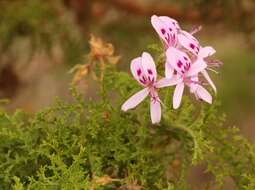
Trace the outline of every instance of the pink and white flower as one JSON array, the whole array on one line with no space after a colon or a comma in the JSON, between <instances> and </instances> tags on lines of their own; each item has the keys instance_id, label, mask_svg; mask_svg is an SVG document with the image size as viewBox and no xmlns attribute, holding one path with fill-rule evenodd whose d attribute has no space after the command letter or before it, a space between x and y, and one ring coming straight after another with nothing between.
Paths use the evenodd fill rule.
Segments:
<instances>
[{"instance_id":1,"label":"pink and white flower","mask_svg":"<svg viewBox=\"0 0 255 190\"><path fill-rule=\"evenodd\" d=\"M157 81L157 73L155 64L153 60L153 59L149 53L144 52L141 57L136 58L131 61L131 72L133 76L144 88L144 89L138 92L132 96L122 105L121 109L124 111L134 108L140 103L148 96L150 96L150 111L151 119L153 124L158 123L160 122L161 118L161 109L160 100L158 94L157 89L164 87L175 85L178 83L178 80L166 78L160 79L162 80Z\"/></svg>"},{"instance_id":2,"label":"pink and white flower","mask_svg":"<svg viewBox=\"0 0 255 190\"><path fill-rule=\"evenodd\" d=\"M196 60L200 60L198 61L200 62L204 61L208 67L207 67L209 70L209 66L215 65L219 65L220 62L210 62L207 58L215 53L215 51L212 47L206 46L208 47L201 47L198 41L192 34L193 34L201 30L201 26L194 28L190 33L183 30L182 30L177 21L171 18L164 16L159 16L153 15L151 18L151 22L154 28L160 37L163 41L167 49L170 47L178 49L184 52L187 52L191 59L193 63L195 59ZM168 79L172 77L174 72L174 68L168 63L169 59L167 59L165 67L165 75ZM216 92L216 87L209 76L209 75L206 70L207 69L205 69L201 71L201 72L205 78L212 87L215 92ZM175 37L177 34L177 38Z\"/></svg>"},{"instance_id":3,"label":"pink and white flower","mask_svg":"<svg viewBox=\"0 0 255 190\"><path fill-rule=\"evenodd\" d=\"M199 72L204 71L207 66L205 62L201 59L197 59L193 64L190 58L189 58L187 54L175 48L171 47L170 46L166 52L167 62L166 67L167 68L165 69L175 73L171 73L172 77L175 81L179 81L178 82L175 89L173 97L173 108L176 109L180 106L181 101L185 85L187 85L190 89L191 93L194 93L196 97L203 100L208 103L212 104L212 98L211 96L205 88L201 86L199 80L198 76Z\"/></svg>"},{"instance_id":4,"label":"pink and white flower","mask_svg":"<svg viewBox=\"0 0 255 190\"><path fill-rule=\"evenodd\" d=\"M184 49L192 53L192 54L197 56L200 49L200 46L198 40L188 32L185 31L181 29L177 21L169 17L165 16L159 16L153 15L151 18L151 22L153 27L163 41L167 50L168 47L174 47L178 49Z\"/></svg>"}]
</instances>

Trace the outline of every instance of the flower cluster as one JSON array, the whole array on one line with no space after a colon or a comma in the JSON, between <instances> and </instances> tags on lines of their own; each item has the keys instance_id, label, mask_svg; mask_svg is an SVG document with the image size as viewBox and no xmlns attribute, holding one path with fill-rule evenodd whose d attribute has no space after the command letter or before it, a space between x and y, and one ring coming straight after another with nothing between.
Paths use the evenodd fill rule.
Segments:
<instances>
[{"instance_id":1,"label":"flower cluster","mask_svg":"<svg viewBox=\"0 0 255 190\"><path fill-rule=\"evenodd\" d=\"M184 87L187 86L192 94L194 94L196 98L204 101L210 104L212 103L212 97L208 91L202 86L202 82L200 78L200 73L206 79L216 93L216 88L214 84L207 73L207 69L213 66L219 66L221 62L215 61L210 61L209 57L215 53L215 49L209 46L202 47L197 39L192 35L201 29L201 27L196 28L189 32L182 30L177 21L171 18L164 16L159 16L153 15L151 18L151 22L153 27L163 42L165 49L165 55L166 59L165 64L165 77L157 81L157 73L155 64L150 54L146 52L143 52L141 57L136 58L131 61L131 70L133 77L145 88L138 92L131 97L123 104L121 109L124 111L134 108L148 96L150 97L150 112L152 123L159 123L161 118L161 102L158 93L158 89L161 88L171 86L175 86L173 97L173 108L175 109L179 108L184 90Z\"/></svg>"}]
</instances>

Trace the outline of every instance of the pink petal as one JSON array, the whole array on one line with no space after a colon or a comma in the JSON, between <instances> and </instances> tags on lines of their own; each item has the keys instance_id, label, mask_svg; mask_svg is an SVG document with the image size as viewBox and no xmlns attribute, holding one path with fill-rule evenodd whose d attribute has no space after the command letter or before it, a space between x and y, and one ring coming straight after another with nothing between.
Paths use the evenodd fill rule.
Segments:
<instances>
[{"instance_id":1,"label":"pink petal","mask_svg":"<svg viewBox=\"0 0 255 190\"><path fill-rule=\"evenodd\" d=\"M167 62L170 66L171 67L175 69L179 74L183 74L190 69L191 63L191 61L187 54L175 48L171 47L170 46L166 52Z\"/></svg>"},{"instance_id":2,"label":"pink petal","mask_svg":"<svg viewBox=\"0 0 255 190\"><path fill-rule=\"evenodd\" d=\"M213 47L209 46L205 46L207 47L200 48L200 50L198 56L202 58L205 58L213 55L216 51Z\"/></svg>"},{"instance_id":3,"label":"pink petal","mask_svg":"<svg viewBox=\"0 0 255 190\"><path fill-rule=\"evenodd\" d=\"M142 65L144 73L144 74L148 80L152 81L156 81L157 76L156 67L154 61L152 57L149 53L145 52L143 52L142 57Z\"/></svg>"},{"instance_id":4,"label":"pink petal","mask_svg":"<svg viewBox=\"0 0 255 190\"><path fill-rule=\"evenodd\" d=\"M174 70L172 66L166 62L165 65L165 77L170 78L172 78L173 74L174 74Z\"/></svg>"},{"instance_id":5,"label":"pink petal","mask_svg":"<svg viewBox=\"0 0 255 190\"><path fill-rule=\"evenodd\" d=\"M182 46L193 54L197 56L199 52L200 48L200 46L198 40L191 35L191 34L187 32L182 30L181 33L178 34L178 40L181 46Z\"/></svg>"},{"instance_id":6,"label":"pink petal","mask_svg":"<svg viewBox=\"0 0 255 190\"><path fill-rule=\"evenodd\" d=\"M153 27L156 31L162 40L167 44L168 44L168 42L166 38L165 37L166 31L166 27L164 23L160 18L159 20L159 17L155 15L154 14L151 18L151 23Z\"/></svg>"},{"instance_id":7,"label":"pink petal","mask_svg":"<svg viewBox=\"0 0 255 190\"><path fill-rule=\"evenodd\" d=\"M154 14L151 18L151 23L153 27L156 31L160 37L164 42L167 46L175 46L177 41L177 33L175 25L171 22L166 21L165 23L164 19L160 19L162 18L155 15Z\"/></svg>"},{"instance_id":8,"label":"pink petal","mask_svg":"<svg viewBox=\"0 0 255 190\"><path fill-rule=\"evenodd\" d=\"M174 92L173 99L173 108L175 109L179 108L181 101L184 89L184 83L182 82L178 84L177 84Z\"/></svg>"},{"instance_id":9,"label":"pink petal","mask_svg":"<svg viewBox=\"0 0 255 190\"><path fill-rule=\"evenodd\" d=\"M210 104L212 103L212 97L207 90L203 87L199 85L198 85L196 93L199 98Z\"/></svg>"},{"instance_id":10,"label":"pink petal","mask_svg":"<svg viewBox=\"0 0 255 190\"><path fill-rule=\"evenodd\" d=\"M201 72L205 78L211 86L215 92L216 94L217 92L217 91L216 87L208 74L206 70L205 70L201 71Z\"/></svg>"},{"instance_id":11,"label":"pink petal","mask_svg":"<svg viewBox=\"0 0 255 190\"><path fill-rule=\"evenodd\" d=\"M161 88L175 85L180 82L180 81L181 80L176 77L172 77L174 78L169 79L171 78L163 78L158 81L155 85L156 88Z\"/></svg>"},{"instance_id":12,"label":"pink petal","mask_svg":"<svg viewBox=\"0 0 255 190\"><path fill-rule=\"evenodd\" d=\"M169 26L173 26L178 30L180 30L181 29L177 21L169 17L165 16L159 16L159 17L163 22L168 24Z\"/></svg>"},{"instance_id":13,"label":"pink petal","mask_svg":"<svg viewBox=\"0 0 255 190\"><path fill-rule=\"evenodd\" d=\"M156 100L153 98L151 98L150 106L150 110L151 120L153 124L159 123L161 119L161 107L159 98L156 99Z\"/></svg>"},{"instance_id":14,"label":"pink petal","mask_svg":"<svg viewBox=\"0 0 255 190\"><path fill-rule=\"evenodd\" d=\"M149 89L148 88L144 88L144 89L138 92L132 96L122 105L121 109L124 111L126 111L135 107L144 100L147 95L148 97L149 91Z\"/></svg>"},{"instance_id":15,"label":"pink petal","mask_svg":"<svg viewBox=\"0 0 255 190\"><path fill-rule=\"evenodd\" d=\"M191 66L191 67L187 73L186 77L187 76L192 76L196 75L207 67L206 63L201 59L197 59Z\"/></svg>"},{"instance_id":16,"label":"pink petal","mask_svg":"<svg viewBox=\"0 0 255 190\"><path fill-rule=\"evenodd\" d=\"M197 89L199 78L198 80L198 75L190 77L191 82L187 85L190 87L190 91L191 93L195 93L195 92Z\"/></svg>"},{"instance_id":17,"label":"pink petal","mask_svg":"<svg viewBox=\"0 0 255 190\"><path fill-rule=\"evenodd\" d=\"M133 76L140 84L144 86L147 79L145 77L145 80L143 80L144 73L142 65L142 58L140 57L133 59L131 62L130 66L131 72ZM145 82L142 82L143 81Z\"/></svg>"}]
</instances>

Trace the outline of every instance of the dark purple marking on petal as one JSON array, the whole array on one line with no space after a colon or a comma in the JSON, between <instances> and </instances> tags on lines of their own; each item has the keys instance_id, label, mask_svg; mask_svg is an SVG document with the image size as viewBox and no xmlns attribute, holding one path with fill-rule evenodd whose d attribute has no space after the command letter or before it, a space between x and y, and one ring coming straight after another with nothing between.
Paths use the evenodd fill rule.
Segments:
<instances>
[{"instance_id":1,"label":"dark purple marking on petal","mask_svg":"<svg viewBox=\"0 0 255 190\"><path fill-rule=\"evenodd\" d=\"M169 28L169 31L172 32L172 28Z\"/></svg>"},{"instance_id":2,"label":"dark purple marking on petal","mask_svg":"<svg viewBox=\"0 0 255 190\"><path fill-rule=\"evenodd\" d=\"M168 32L167 34L167 38L166 39L169 44L171 39L171 38Z\"/></svg>"},{"instance_id":3,"label":"dark purple marking on petal","mask_svg":"<svg viewBox=\"0 0 255 190\"><path fill-rule=\"evenodd\" d=\"M188 58L184 56L184 58L187 62Z\"/></svg>"},{"instance_id":4,"label":"dark purple marking on petal","mask_svg":"<svg viewBox=\"0 0 255 190\"><path fill-rule=\"evenodd\" d=\"M140 76L142 72L141 69L138 69L137 71L137 75Z\"/></svg>"},{"instance_id":5,"label":"dark purple marking on petal","mask_svg":"<svg viewBox=\"0 0 255 190\"><path fill-rule=\"evenodd\" d=\"M184 68L186 71L189 70L189 66L187 65L185 65Z\"/></svg>"},{"instance_id":6,"label":"dark purple marking on petal","mask_svg":"<svg viewBox=\"0 0 255 190\"><path fill-rule=\"evenodd\" d=\"M180 69L182 66L182 62L180 60L177 62L177 65Z\"/></svg>"},{"instance_id":7,"label":"dark purple marking on petal","mask_svg":"<svg viewBox=\"0 0 255 190\"><path fill-rule=\"evenodd\" d=\"M146 84L146 82L144 80L140 79L139 80L142 84Z\"/></svg>"},{"instance_id":8,"label":"dark purple marking on petal","mask_svg":"<svg viewBox=\"0 0 255 190\"><path fill-rule=\"evenodd\" d=\"M190 46L189 44L190 48L194 49L195 47L195 45L191 43L190 42Z\"/></svg>"},{"instance_id":9,"label":"dark purple marking on petal","mask_svg":"<svg viewBox=\"0 0 255 190\"><path fill-rule=\"evenodd\" d=\"M161 31L162 34L164 35L166 31L164 31L166 30L162 28Z\"/></svg>"},{"instance_id":10,"label":"dark purple marking on petal","mask_svg":"<svg viewBox=\"0 0 255 190\"><path fill-rule=\"evenodd\" d=\"M151 69L146 70L149 72L147 73L152 75L153 73Z\"/></svg>"}]
</instances>

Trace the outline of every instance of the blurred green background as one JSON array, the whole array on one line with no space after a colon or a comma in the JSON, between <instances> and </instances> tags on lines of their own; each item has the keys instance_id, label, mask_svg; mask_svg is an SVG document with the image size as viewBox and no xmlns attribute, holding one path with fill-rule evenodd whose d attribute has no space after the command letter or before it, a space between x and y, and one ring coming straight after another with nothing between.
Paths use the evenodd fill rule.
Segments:
<instances>
[{"instance_id":1,"label":"blurred green background","mask_svg":"<svg viewBox=\"0 0 255 190\"><path fill-rule=\"evenodd\" d=\"M91 33L115 45L116 53L122 56L118 68L129 72L129 64L131 59L139 55L145 50L150 51L148 44L160 43L158 38L150 23L150 16L153 14L170 16L179 21L182 27L187 30L191 29L194 25L202 25L203 29L196 36L200 41L202 45L212 45L217 51L216 58L224 63L218 74L210 73L218 88L218 95L222 102L222 109L227 115L227 124L240 126L244 134L251 140L255 141L255 11L255 2L251 0L196 0L192 1L184 0L178 1L164 0L160 1L156 0L49 0L0 0L0 98L11 100L4 107L10 111L20 108L32 113L52 103L57 95L68 100L68 89L72 76L67 72L76 64L84 64L84 55L89 52L88 41ZM80 88L86 93L91 94L91 88L87 86Z\"/></svg>"}]
</instances>

